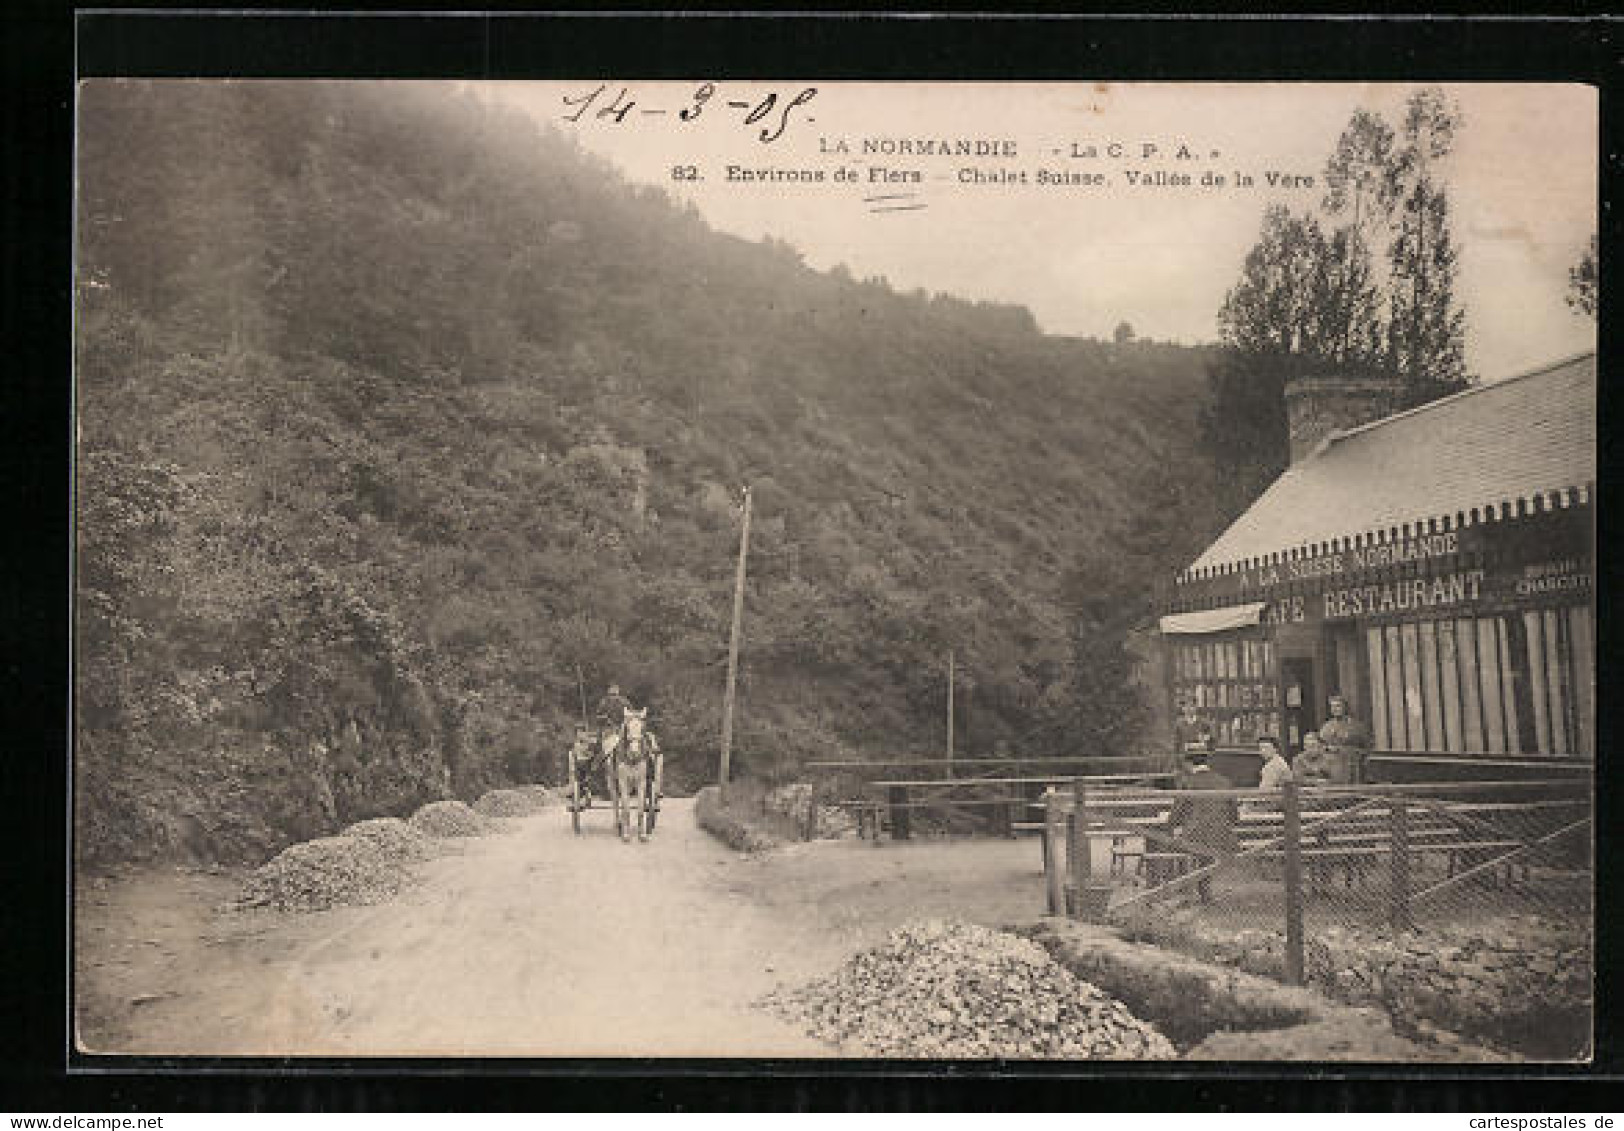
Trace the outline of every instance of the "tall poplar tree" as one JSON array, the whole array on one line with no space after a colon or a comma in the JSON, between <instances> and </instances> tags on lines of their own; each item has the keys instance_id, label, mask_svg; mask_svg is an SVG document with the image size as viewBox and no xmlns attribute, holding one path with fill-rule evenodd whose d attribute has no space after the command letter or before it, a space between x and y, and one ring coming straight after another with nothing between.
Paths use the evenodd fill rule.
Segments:
<instances>
[{"instance_id":1,"label":"tall poplar tree","mask_svg":"<svg viewBox=\"0 0 1624 1131\"><path fill-rule=\"evenodd\" d=\"M1258 240L1242 264L1241 276L1226 296L1218 317L1224 351L1208 369L1213 398L1202 418L1203 444L1228 482L1226 504L1232 512L1244 507L1286 463L1289 444L1282 401L1285 381L1296 374L1348 371L1393 373L1402 384L1398 407L1409 407L1461 389L1470 382L1464 355L1465 316L1455 294L1460 258L1450 227L1450 201L1441 165L1452 151L1462 116L1438 88L1425 88L1411 95L1398 131L1373 110L1356 109L1337 141L1324 169L1327 190L1318 211L1295 216L1281 203L1266 208Z\"/></svg>"},{"instance_id":2,"label":"tall poplar tree","mask_svg":"<svg viewBox=\"0 0 1624 1131\"><path fill-rule=\"evenodd\" d=\"M1464 388L1469 382L1464 355L1464 313L1455 296L1459 254L1452 239L1447 187L1438 170L1439 163L1449 155L1462 120L1459 110L1436 88L1426 88L1411 96L1390 166L1389 181L1397 203L1394 235L1389 248L1389 363L1404 381L1403 402L1413 406Z\"/></svg>"},{"instance_id":3,"label":"tall poplar tree","mask_svg":"<svg viewBox=\"0 0 1624 1131\"><path fill-rule=\"evenodd\" d=\"M1340 221L1333 238L1339 242L1332 260L1337 264L1330 301L1337 312L1340 356L1345 360L1375 361L1382 351L1381 284L1370 250L1385 231L1396 202L1398 187L1391 174L1394 157L1394 133L1378 114L1361 108L1354 112L1323 172L1328 189L1321 206L1328 219Z\"/></svg>"}]
</instances>

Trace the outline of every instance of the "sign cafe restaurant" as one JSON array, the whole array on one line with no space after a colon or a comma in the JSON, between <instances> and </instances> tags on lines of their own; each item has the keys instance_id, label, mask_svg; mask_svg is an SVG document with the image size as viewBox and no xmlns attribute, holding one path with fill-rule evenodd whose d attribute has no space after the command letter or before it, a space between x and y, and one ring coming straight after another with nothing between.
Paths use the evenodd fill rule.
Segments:
<instances>
[{"instance_id":1,"label":"sign cafe restaurant","mask_svg":"<svg viewBox=\"0 0 1624 1131\"><path fill-rule=\"evenodd\" d=\"M1211 727L1221 769L1239 783L1257 780L1256 737L1277 734L1293 757L1306 734L1326 721L1328 696L1340 693L1373 735L1373 751L1356 770L1365 781L1522 776L1588 770L1594 758L1596 357L1588 354L1388 416L1392 385L1373 377L1303 377L1286 384L1292 464L1167 590L1160 624L1175 710L1189 707Z\"/></svg>"}]
</instances>

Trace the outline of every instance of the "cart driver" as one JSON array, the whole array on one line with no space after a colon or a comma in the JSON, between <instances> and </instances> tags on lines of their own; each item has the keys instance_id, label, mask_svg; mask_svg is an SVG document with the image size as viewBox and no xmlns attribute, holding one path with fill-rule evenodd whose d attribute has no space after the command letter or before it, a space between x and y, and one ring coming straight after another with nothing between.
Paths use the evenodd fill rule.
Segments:
<instances>
[{"instance_id":1,"label":"cart driver","mask_svg":"<svg viewBox=\"0 0 1624 1131\"><path fill-rule=\"evenodd\" d=\"M618 684L611 684L607 692L599 701L595 710L595 717L597 722L601 747L605 753L611 752L618 745L620 732L624 724L625 714L631 703L622 693Z\"/></svg>"}]
</instances>

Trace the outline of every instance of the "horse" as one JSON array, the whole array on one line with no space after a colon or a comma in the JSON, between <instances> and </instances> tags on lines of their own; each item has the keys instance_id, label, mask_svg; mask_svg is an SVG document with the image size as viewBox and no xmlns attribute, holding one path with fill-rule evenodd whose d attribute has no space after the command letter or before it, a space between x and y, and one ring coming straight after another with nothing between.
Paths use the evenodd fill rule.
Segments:
<instances>
[{"instance_id":1,"label":"horse","mask_svg":"<svg viewBox=\"0 0 1624 1131\"><path fill-rule=\"evenodd\" d=\"M634 823L640 841L647 842L653 825L650 809L660 795L663 762L654 735L645 729L648 710L645 706L642 710L627 709L620 733L611 753L616 781L615 800L617 828L623 840L628 842Z\"/></svg>"}]
</instances>

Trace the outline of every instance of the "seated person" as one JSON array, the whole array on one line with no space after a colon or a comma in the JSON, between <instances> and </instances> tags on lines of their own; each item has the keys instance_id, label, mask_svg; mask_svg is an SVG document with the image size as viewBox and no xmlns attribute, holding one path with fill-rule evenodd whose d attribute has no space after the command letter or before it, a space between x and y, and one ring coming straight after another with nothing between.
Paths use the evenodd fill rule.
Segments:
<instances>
[{"instance_id":1,"label":"seated person","mask_svg":"<svg viewBox=\"0 0 1624 1131\"><path fill-rule=\"evenodd\" d=\"M1211 726L1206 720L1199 718L1192 707L1186 704L1181 707L1181 714L1174 726L1174 738L1173 765L1176 777L1182 778L1186 768L1183 755L1192 750L1202 750L1210 753L1213 747L1213 732Z\"/></svg>"},{"instance_id":2,"label":"seated person","mask_svg":"<svg viewBox=\"0 0 1624 1131\"><path fill-rule=\"evenodd\" d=\"M1211 866L1219 857L1232 856L1239 848L1236 826L1238 807L1234 798L1178 796L1167 818L1167 828L1176 846L1195 856L1199 867ZM1206 750L1192 749L1185 753L1186 772L1180 791L1214 791L1234 788L1228 779L1210 768ZM1204 903L1212 903L1211 872L1197 880L1198 893Z\"/></svg>"},{"instance_id":3,"label":"seated person","mask_svg":"<svg viewBox=\"0 0 1624 1131\"><path fill-rule=\"evenodd\" d=\"M1258 738L1258 750L1263 761L1259 781L1259 790L1277 790L1293 777L1292 769L1281 754L1278 741L1272 736L1266 735Z\"/></svg>"},{"instance_id":4,"label":"seated person","mask_svg":"<svg viewBox=\"0 0 1624 1131\"><path fill-rule=\"evenodd\" d=\"M1294 771L1301 784L1315 786L1345 784L1345 776L1341 771L1337 758L1316 732L1309 732L1304 739L1304 748L1296 760Z\"/></svg>"},{"instance_id":5,"label":"seated person","mask_svg":"<svg viewBox=\"0 0 1624 1131\"><path fill-rule=\"evenodd\" d=\"M1362 776L1365 757L1371 753L1373 741L1370 729L1365 723L1351 715L1348 700L1342 694L1332 694L1329 699L1330 718L1320 727L1319 736L1336 758L1345 783L1350 784Z\"/></svg>"}]
</instances>

